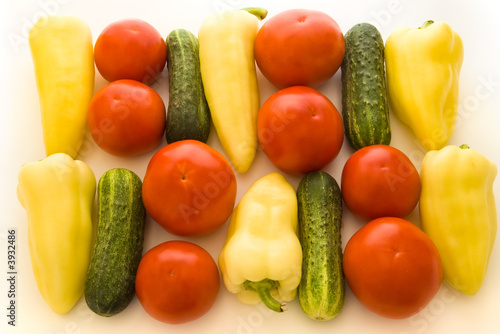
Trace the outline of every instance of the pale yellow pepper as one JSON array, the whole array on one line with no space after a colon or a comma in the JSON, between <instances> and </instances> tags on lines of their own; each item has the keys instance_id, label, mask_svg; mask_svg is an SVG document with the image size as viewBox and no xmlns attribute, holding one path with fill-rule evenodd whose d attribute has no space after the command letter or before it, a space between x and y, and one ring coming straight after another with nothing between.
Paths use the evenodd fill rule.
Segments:
<instances>
[{"instance_id":1,"label":"pale yellow pepper","mask_svg":"<svg viewBox=\"0 0 500 334\"><path fill-rule=\"evenodd\" d=\"M427 150L436 150L445 146L453 135L458 107L459 87L459 78L464 55L463 43L459 35L445 22L439 22L427 21L423 26L417 29L407 28L399 28L392 32L385 43L385 55L388 93L390 107L392 112L411 129L423 148Z\"/></svg>"},{"instance_id":2,"label":"pale yellow pepper","mask_svg":"<svg viewBox=\"0 0 500 334\"><path fill-rule=\"evenodd\" d=\"M254 43L259 27L259 20L267 16L267 11L260 9L249 9L247 10L225 10L207 17L203 22L198 32L200 60L200 68L206 97L214 126L223 149L235 170L240 173L245 173L251 165L255 157L257 146L257 115L260 108L260 96L256 72L254 53Z\"/></svg>"},{"instance_id":3,"label":"pale yellow pepper","mask_svg":"<svg viewBox=\"0 0 500 334\"><path fill-rule=\"evenodd\" d=\"M75 160L63 153L56 153L40 161L31 162L23 165L19 173L17 190L18 200L27 212L28 220L28 235L29 249L33 272L41 295L55 313L64 314L71 310L75 304L83 294L86 275L91 256L93 227L92 220L92 210L95 196L96 180L93 172L83 161Z\"/></svg>"},{"instance_id":4,"label":"pale yellow pepper","mask_svg":"<svg viewBox=\"0 0 500 334\"><path fill-rule=\"evenodd\" d=\"M444 278L456 289L470 295L474 295L481 287L486 274L491 253L495 242L497 227L497 217L495 200L493 190L493 184L497 174L497 168L495 164L480 153L465 145L459 146L449 145L438 151L431 151L426 154L423 161L421 172L422 188L420 200L420 218L423 231L427 233L438 248L442 261Z\"/></svg>"},{"instance_id":5,"label":"pale yellow pepper","mask_svg":"<svg viewBox=\"0 0 500 334\"><path fill-rule=\"evenodd\" d=\"M226 288L232 293L236 294L239 300L247 304L255 304L261 301L272 310L279 312L283 311L281 302L293 300L296 295L296 291L301 279L302 257L302 251L298 235L298 209L295 191L285 178L279 173L271 173L256 181L248 190L235 209L230 220L225 244L219 256L219 265Z\"/></svg>"},{"instance_id":6,"label":"pale yellow pepper","mask_svg":"<svg viewBox=\"0 0 500 334\"><path fill-rule=\"evenodd\" d=\"M86 134L88 106L94 92L94 80L95 76L92 35L89 26L79 18L67 15L62 16L48 15L40 18L29 30L29 43L31 51L40 104L44 143L47 156L57 153L65 153L75 158L79 151Z\"/></svg>"}]
</instances>

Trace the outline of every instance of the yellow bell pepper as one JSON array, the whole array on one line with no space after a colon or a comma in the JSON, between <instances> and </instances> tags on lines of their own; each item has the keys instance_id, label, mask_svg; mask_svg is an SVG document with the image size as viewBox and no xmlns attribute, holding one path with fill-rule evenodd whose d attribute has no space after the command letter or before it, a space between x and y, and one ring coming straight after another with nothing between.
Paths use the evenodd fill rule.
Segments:
<instances>
[{"instance_id":1,"label":"yellow bell pepper","mask_svg":"<svg viewBox=\"0 0 500 334\"><path fill-rule=\"evenodd\" d=\"M302 251L298 236L298 212L296 195L294 189L280 173L272 173L258 180L250 187L233 212L229 223L226 241L218 260L224 283L228 291L237 295L239 300L247 304L255 304L261 301L271 309L277 312L283 312L281 301L289 301L295 299L296 291L301 279Z\"/></svg>"},{"instance_id":2,"label":"yellow bell pepper","mask_svg":"<svg viewBox=\"0 0 500 334\"><path fill-rule=\"evenodd\" d=\"M481 154L465 145L459 146L449 145L438 151L428 151L424 158L421 171L422 187L420 202L420 215L422 230L427 233L436 245L442 258L444 277L450 284L458 290L473 296L481 288L487 269L489 260L496 237L497 221L495 201L492 187L497 174L497 166Z\"/></svg>"},{"instance_id":3,"label":"yellow bell pepper","mask_svg":"<svg viewBox=\"0 0 500 334\"><path fill-rule=\"evenodd\" d=\"M47 156L57 153L65 153L75 158L81 146L86 133L88 106L93 95L95 72L94 68L93 45L91 32L87 24L76 17L48 15L40 18L29 30L29 43L31 51L40 104L45 150Z\"/></svg>"},{"instance_id":4,"label":"yellow bell pepper","mask_svg":"<svg viewBox=\"0 0 500 334\"><path fill-rule=\"evenodd\" d=\"M459 79L464 53L463 44L460 37L447 23L428 21L419 29L399 28L392 32L386 41L385 52L388 94L391 109L399 119L411 129L425 150L436 150L442 148L447 144L454 130L458 106L459 84Z\"/></svg>"},{"instance_id":5,"label":"yellow bell pepper","mask_svg":"<svg viewBox=\"0 0 500 334\"><path fill-rule=\"evenodd\" d=\"M41 295L55 313L64 314L71 310L83 293L86 276L91 254L93 227L91 218L96 186L95 176L91 169L82 161L74 160L65 153L56 153L40 161L31 162L23 165L20 170L17 190L18 200L27 212L29 249L33 272Z\"/></svg>"},{"instance_id":6,"label":"yellow bell pepper","mask_svg":"<svg viewBox=\"0 0 500 334\"><path fill-rule=\"evenodd\" d=\"M215 129L222 147L236 171L240 173L246 172L253 162L257 147L257 115L260 108L260 96L256 73L254 54L254 42L259 26L259 21L266 16L267 11L260 9L249 9L245 10L225 10L207 17L203 22L198 32L200 60L200 68L206 97Z\"/></svg>"}]
</instances>

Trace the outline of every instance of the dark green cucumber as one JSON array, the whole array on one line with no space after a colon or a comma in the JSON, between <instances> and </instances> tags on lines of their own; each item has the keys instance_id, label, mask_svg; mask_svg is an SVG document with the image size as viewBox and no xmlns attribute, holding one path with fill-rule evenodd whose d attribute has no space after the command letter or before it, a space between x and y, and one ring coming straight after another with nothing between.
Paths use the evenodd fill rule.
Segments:
<instances>
[{"instance_id":1,"label":"dark green cucumber","mask_svg":"<svg viewBox=\"0 0 500 334\"><path fill-rule=\"evenodd\" d=\"M297 191L299 227L299 236L302 247L303 256L301 281L298 288L298 299L303 312L309 317L315 320L324 321L335 318L343 309L346 285L342 267L342 247L341 238L342 216L342 199L340 189L335 179L325 171L307 173L300 181Z\"/></svg>"},{"instance_id":2,"label":"dark green cucumber","mask_svg":"<svg viewBox=\"0 0 500 334\"><path fill-rule=\"evenodd\" d=\"M210 111L205 96L201 77L199 55L199 48L198 39L190 32L184 29L176 29L169 33L166 39L167 51L167 63L169 79L169 99L166 126L166 137L167 143L183 140L190 139L198 140L206 143L209 136L211 125Z\"/></svg>"},{"instance_id":3,"label":"dark green cucumber","mask_svg":"<svg viewBox=\"0 0 500 334\"><path fill-rule=\"evenodd\" d=\"M118 314L128 306L135 294L135 278L138 266L142 256L146 213L142 199L142 181L136 174L129 170L121 168L109 170L103 174L98 183L98 220L96 242L86 279L84 293L87 304L92 311L99 315L108 317Z\"/></svg>"},{"instance_id":4,"label":"dark green cucumber","mask_svg":"<svg viewBox=\"0 0 500 334\"><path fill-rule=\"evenodd\" d=\"M368 23L361 23L352 27L345 35L345 54L341 68L343 120L346 137L352 148L356 150L370 145L381 144L389 145L391 140L391 133L387 97L387 91L384 62L384 42L377 28Z\"/></svg>"}]
</instances>

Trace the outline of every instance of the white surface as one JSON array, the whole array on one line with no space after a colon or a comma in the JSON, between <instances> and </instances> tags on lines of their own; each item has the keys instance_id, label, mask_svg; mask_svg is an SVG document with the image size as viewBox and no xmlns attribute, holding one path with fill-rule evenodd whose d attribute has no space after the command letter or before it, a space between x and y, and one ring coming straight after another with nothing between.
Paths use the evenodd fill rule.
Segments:
<instances>
[{"instance_id":1,"label":"white surface","mask_svg":"<svg viewBox=\"0 0 500 334\"><path fill-rule=\"evenodd\" d=\"M396 334L437 333L497 333L499 328L498 303L500 299L500 243L495 246L484 285L476 296L466 296L453 290L445 284L429 306L413 318L395 321L380 317L366 310L348 290L342 314L335 319L324 323L311 321L301 311L297 301L290 302L286 314L275 314L259 306L243 305L223 287L213 308L203 317L191 323L176 326L160 323L147 315L136 298L124 312L112 318L103 318L91 313L82 298L71 312L63 316L55 315L40 297L31 269L27 241L27 216L15 197L17 174L22 163L44 158L38 100L27 38L28 27L43 13L78 15L90 25L95 39L106 25L122 18L134 17L149 21L164 37L174 28L186 28L195 33L206 16L223 7L263 6L269 10L269 17L289 8L309 8L323 10L338 22L344 33L356 23L368 21L377 25L385 40L394 29L401 26L417 27L429 19L447 21L461 36L465 46L465 56L461 78L459 112L456 129L450 144L467 143L500 165L500 115L500 52L498 16L500 7L497 1L408 0L280 1L213 0L207 1L112 1L44 0L30 1L2 0L0 12L1 73L0 148L1 163L0 180L0 211L2 215L0 231L0 267L7 276L7 229L17 228L17 264L16 327L7 326L7 283L4 275L0 280L0 327L2 333L41 333L45 334L78 333L194 333L301 333L308 330L317 333L373 333ZM91 140L87 140L80 157L92 167L98 179L106 170L116 167L130 168L143 178L148 161L154 152L132 159L116 158L101 151ZM391 116L393 136L392 145L404 151L419 169L424 153L410 132ZM252 182L275 169L260 150L250 171L238 177L238 201ZM205 247L216 259L225 237L226 225L211 235L201 238L184 238ZM148 217L145 245L146 250L166 240L180 239L167 233ZM340 71L320 89L341 110L340 75ZM346 141L340 155L325 169L339 181L343 165L352 152ZM344 209L343 245L362 224ZM166 72L153 87L168 101L168 82ZM259 73L262 101L276 91ZM220 150L214 131L208 143ZM495 182L495 192L499 209L500 182ZM106 82L97 73L96 91ZM299 178L287 176L291 184L296 188ZM416 211L408 219L418 224Z\"/></svg>"}]
</instances>

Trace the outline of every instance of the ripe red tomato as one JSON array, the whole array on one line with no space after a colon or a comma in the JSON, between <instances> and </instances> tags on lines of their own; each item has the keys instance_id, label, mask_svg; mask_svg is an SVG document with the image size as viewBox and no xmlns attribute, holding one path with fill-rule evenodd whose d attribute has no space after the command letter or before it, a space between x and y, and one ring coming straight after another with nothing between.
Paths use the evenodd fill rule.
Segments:
<instances>
[{"instance_id":1,"label":"ripe red tomato","mask_svg":"<svg viewBox=\"0 0 500 334\"><path fill-rule=\"evenodd\" d=\"M166 56L167 52L165 42L157 30L150 24L141 20L135 19L125 19L110 24L101 32L96 41L94 48L94 55L96 67L103 78L109 81L113 81L121 79L133 79L148 84L152 84L157 78L164 68L166 63Z\"/></svg>"},{"instance_id":2,"label":"ripe red tomato","mask_svg":"<svg viewBox=\"0 0 500 334\"><path fill-rule=\"evenodd\" d=\"M373 312L387 318L400 319L409 317L419 312L430 302L438 291L442 280L442 265L440 256L436 247L429 237L417 227L407 220L393 217L383 217L372 221L366 224L353 235L346 245L343 257L343 267L346 280L355 297L367 308Z\"/></svg>"},{"instance_id":3,"label":"ripe red tomato","mask_svg":"<svg viewBox=\"0 0 500 334\"><path fill-rule=\"evenodd\" d=\"M166 124L166 111L164 103L159 94L153 88L134 80L123 79L112 82L100 89L93 97L90 102L88 112L88 123L90 132L97 145L110 154L118 156L133 156L150 151L159 145L163 137Z\"/></svg>"},{"instance_id":4,"label":"ripe red tomato","mask_svg":"<svg viewBox=\"0 0 500 334\"><path fill-rule=\"evenodd\" d=\"M412 212L419 200L421 185L419 174L412 162L402 151L387 145L372 145L360 149L351 155L345 164L342 172L341 181L342 195L347 208L356 216L367 221L377 218L387 216L404 218Z\"/></svg>"},{"instance_id":5,"label":"ripe red tomato","mask_svg":"<svg viewBox=\"0 0 500 334\"><path fill-rule=\"evenodd\" d=\"M176 235L187 236L204 235L212 232L222 225L229 217L233 210L236 196L236 180L234 172L229 163L219 152L202 142L194 140L184 140L169 144L158 151L149 162L144 179L142 191L144 205L150 216L167 231Z\"/></svg>"},{"instance_id":6,"label":"ripe red tomato","mask_svg":"<svg viewBox=\"0 0 500 334\"><path fill-rule=\"evenodd\" d=\"M317 87L333 76L339 68L343 60L345 51L345 44L343 34L338 24L332 17L320 11L301 9L290 9L282 12L268 19L259 30L255 40L255 56L258 67L265 77L278 88L283 88L298 85Z\"/></svg>"},{"instance_id":7,"label":"ripe red tomato","mask_svg":"<svg viewBox=\"0 0 500 334\"><path fill-rule=\"evenodd\" d=\"M259 144L272 163L283 172L297 175L319 170L331 162L338 154L342 146L344 137L342 120L340 114L332 102L324 95L312 88L304 86L296 86L286 88L275 93L263 104L258 114L257 127Z\"/></svg>"},{"instance_id":8,"label":"ripe red tomato","mask_svg":"<svg viewBox=\"0 0 500 334\"><path fill-rule=\"evenodd\" d=\"M135 286L138 299L147 313L157 320L171 324L180 324L195 320L208 312L216 301L220 287L220 279L217 265L209 253L198 245L184 241L168 241L151 248L141 259L137 272Z\"/></svg>"}]
</instances>

